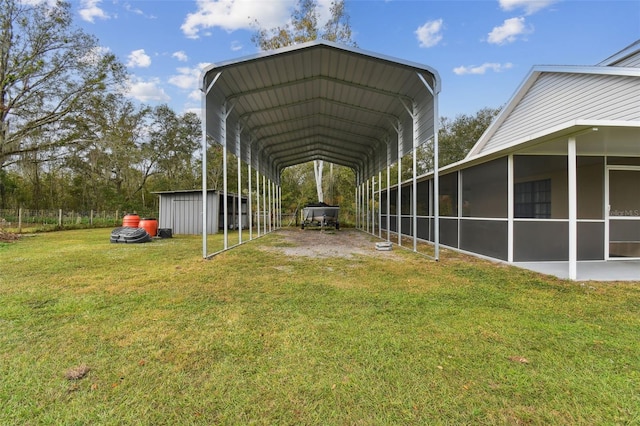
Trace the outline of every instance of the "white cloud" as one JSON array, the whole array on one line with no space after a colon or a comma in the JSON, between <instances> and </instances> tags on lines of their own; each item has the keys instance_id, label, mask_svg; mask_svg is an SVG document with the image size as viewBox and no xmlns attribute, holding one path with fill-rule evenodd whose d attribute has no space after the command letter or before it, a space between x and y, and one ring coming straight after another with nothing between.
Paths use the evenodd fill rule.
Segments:
<instances>
[{"instance_id":1,"label":"white cloud","mask_svg":"<svg viewBox=\"0 0 640 426\"><path fill-rule=\"evenodd\" d=\"M502 26L496 27L488 34L487 42L494 44L502 44L514 42L519 36L528 34L533 32L533 28L526 26L524 17L518 17L505 20Z\"/></svg>"},{"instance_id":2,"label":"white cloud","mask_svg":"<svg viewBox=\"0 0 640 426\"><path fill-rule=\"evenodd\" d=\"M129 3L125 3L123 6L126 11L130 13L136 14L142 16L147 19L157 19L157 17L153 15L149 14L147 14L141 9L133 6Z\"/></svg>"},{"instance_id":3,"label":"white cloud","mask_svg":"<svg viewBox=\"0 0 640 426\"><path fill-rule=\"evenodd\" d=\"M151 58L145 53L144 49L140 49L131 52L128 57L129 60L126 65L127 67L132 68L136 67L143 68L149 67L151 64Z\"/></svg>"},{"instance_id":4,"label":"white cloud","mask_svg":"<svg viewBox=\"0 0 640 426\"><path fill-rule=\"evenodd\" d=\"M169 83L174 85L182 89L198 89L199 87L201 71L210 64L204 63L199 63L195 68L183 67L177 68L178 74L174 75L169 78Z\"/></svg>"},{"instance_id":5,"label":"white cloud","mask_svg":"<svg viewBox=\"0 0 640 426\"><path fill-rule=\"evenodd\" d=\"M235 40L231 42L231 50L235 52L236 51L240 51L243 47L243 46L239 41Z\"/></svg>"},{"instance_id":6,"label":"white cloud","mask_svg":"<svg viewBox=\"0 0 640 426\"><path fill-rule=\"evenodd\" d=\"M218 27L229 32L240 29L252 29L255 20L259 18L259 24L266 29L286 24L290 16L290 8L295 5L295 0L278 0L266 1L244 0L197 0L197 11L187 15L181 28L184 34L190 38L199 38L201 30ZM319 3L327 2L324 0Z\"/></svg>"},{"instance_id":7,"label":"white cloud","mask_svg":"<svg viewBox=\"0 0 640 426\"><path fill-rule=\"evenodd\" d=\"M138 100L144 103L151 102L167 102L171 99L160 86L160 80L155 78L147 81L134 77L127 83L127 96Z\"/></svg>"},{"instance_id":8,"label":"white cloud","mask_svg":"<svg viewBox=\"0 0 640 426\"><path fill-rule=\"evenodd\" d=\"M144 15L144 12L140 9L135 7L128 3L125 3L123 8L129 12L140 15Z\"/></svg>"},{"instance_id":9,"label":"white cloud","mask_svg":"<svg viewBox=\"0 0 640 426\"><path fill-rule=\"evenodd\" d=\"M497 63L485 63L479 66L462 66L454 68L453 72L458 75L474 74L478 75L485 74L489 70L496 72L501 72L505 70L509 69L513 67L513 63L507 63L503 64Z\"/></svg>"},{"instance_id":10,"label":"white cloud","mask_svg":"<svg viewBox=\"0 0 640 426\"><path fill-rule=\"evenodd\" d=\"M549 6L558 0L499 0L500 8L506 11L509 11L522 8L528 16Z\"/></svg>"},{"instance_id":11,"label":"white cloud","mask_svg":"<svg viewBox=\"0 0 640 426\"><path fill-rule=\"evenodd\" d=\"M436 45L441 41L443 37L441 33L443 26L443 19L437 19L439 20L428 21L423 25L418 28L415 33L419 42L420 47L432 47Z\"/></svg>"},{"instance_id":12,"label":"white cloud","mask_svg":"<svg viewBox=\"0 0 640 426\"><path fill-rule=\"evenodd\" d=\"M80 5L79 14L83 20L93 23L96 18L101 19L109 19L109 15L102 9L99 6L102 0L81 0Z\"/></svg>"},{"instance_id":13,"label":"white cloud","mask_svg":"<svg viewBox=\"0 0 640 426\"><path fill-rule=\"evenodd\" d=\"M200 101L202 98L202 92L198 89L199 90L194 90L189 93L188 98L189 99L195 101Z\"/></svg>"},{"instance_id":14,"label":"white cloud","mask_svg":"<svg viewBox=\"0 0 640 426\"><path fill-rule=\"evenodd\" d=\"M185 62L188 61L188 57L186 53L183 51L177 51L172 54L172 57L177 59L177 60L181 62Z\"/></svg>"}]
</instances>

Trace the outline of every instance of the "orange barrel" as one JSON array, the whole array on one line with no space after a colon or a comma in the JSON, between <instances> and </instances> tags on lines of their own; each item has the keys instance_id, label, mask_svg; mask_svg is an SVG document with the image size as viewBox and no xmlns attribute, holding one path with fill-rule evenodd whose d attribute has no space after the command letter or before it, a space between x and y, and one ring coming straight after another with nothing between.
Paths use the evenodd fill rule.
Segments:
<instances>
[{"instance_id":1,"label":"orange barrel","mask_svg":"<svg viewBox=\"0 0 640 426\"><path fill-rule=\"evenodd\" d=\"M154 218L142 218L139 222L138 227L141 228L145 229L145 230L151 237L155 237L157 234L158 225L158 221Z\"/></svg>"},{"instance_id":2,"label":"orange barrel","mask_svg":"<svg viewBox=\"0 0 640 426\"><path fill-rule=\"evenodd\" d=\"M139 225L140 217L136 214L128 214L123 217L123 221L122 225L125 227L130 227L137 228Z\"/></svg>"}]
</instances>

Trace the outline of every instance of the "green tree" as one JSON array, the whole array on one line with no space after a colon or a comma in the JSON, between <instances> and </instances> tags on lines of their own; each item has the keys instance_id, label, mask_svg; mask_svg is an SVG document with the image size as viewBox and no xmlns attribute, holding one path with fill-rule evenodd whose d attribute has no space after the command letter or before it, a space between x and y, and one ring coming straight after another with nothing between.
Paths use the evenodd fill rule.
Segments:
<instances>
[{"instance_id":1,"label":"green tree","mask_svg":"<svg viewBox=\"0 0 640 426\"><path fill-rule=\"evenodd\" d=\"M74 139L83 142L66 147L70 154L68 163L74 174L83 177L75 182L82 186L75 188L75 195L88 201L88 208L102 209L109 208L134 210L139 205L134 197L140 190L141 184L146 178L144 174L144 158L141 146L146 136L150 111L148 107L138 107L118 94L111 93L105 96L98 95L85 100L83 118L75 121L72 134Z\"/></svg>"},{"instance_id":2,"label":"green tree","mask_svg":"<svg viewBox=\"0 0 640 426\"><path fill-rule=\"evenodd\" d=\"M153 186L159 190L188 189L195 189L197 176L195 158L195 154L200 145L201 131L199 118L193 113L187 113L181 116L177 115L173 110L166 105L161 105L151 110L151 122L148 140L142 144L142 160L140 167L142 179L140 183L139 190L146 184L148 179L153 176L156 178Z\"/></svg>"},{"instance_id":3,"label":"green tree","mask_svg":"<svg viewBox=\"0 0 640 426\"><path fill-rule=\"evenodd\" d=\"M330 9L330 19L319 29L318 22L319 14L317 0L298 0L297 7L293 10L291 20L285 26L268 29L260 27L259 21L255 22L257 29L251 40L263 50L271 50L315 40L321 39L349 46L356 47L356 42L352 40L352 32L350 24L350 18L345 6L344 0L333 0ZM314 177L316 184L317 201L324 202L323 177L324 162L316 159L313 164Z\"/></svg>"},{"instance_id":4,"label":"green tree","mask_svg":"<svg viewBox=\"0 0 640 426\"><path fill-rule=\"evenodd\" d=\"M443 117L440 119L439 140L439 161L441 167L464 159L470 150L479 139L500 111L500 108L491 108L485 107L477 112L475 115L459 115L453 120Z\"/></svg>"},{"instance_id":5,"label":"green tree","mask_svg":"<svg viewBox=\"0 0 640 426\"><path fill-rule=\"evenodd\" d=\"M318 4L316 0L298 0L296 8L292 12L291 19L285 26L266 29L260 26L259 21L255 20L256 31L252 37L254 44L264 50L272 50L292 45L320 39L355 47L356 43L352 39L352 33L349 15L345 7L344 0L336 0L331 3L329 19L322 28L318 28Z\"/></svg>"},{"instance_id":6,"label":"green tree","mask_svg":"<svg viewBox=\"0 0 640 426\"><path fill-rule=\"evenodd\" d=\"M69 2L57 1L54 6L47 2L29 2L17 0L0 0L0 169L19 160L21 155L28 152L42 151L58 146L67 146L76 142L66 127L71 118L82 113L85 99L122 82L125 76L123 67L113 55L102 52L95 38L72 26L72 15Z\"/></svg>"}]
</instances>

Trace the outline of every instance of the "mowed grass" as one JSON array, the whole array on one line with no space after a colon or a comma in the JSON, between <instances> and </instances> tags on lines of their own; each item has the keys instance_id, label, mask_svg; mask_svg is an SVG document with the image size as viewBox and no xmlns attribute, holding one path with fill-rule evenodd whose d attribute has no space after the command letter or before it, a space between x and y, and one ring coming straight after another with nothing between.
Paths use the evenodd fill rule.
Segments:
<instances>
[{"instance_id":1,"label":"mowed grass","mask_svg":"<svg viewBox=\"0 0 640 426\"><path fill-rule=\"evenodd\" d=\"M369 425L392 424L640 424L640 283L572 283L447 252L439 263L405 250L393 250L393 256L315 259L283 256L273 249L284 243L276 232L205 261L201 257L201 238L184 236L137 245L109 244L109 229L38 234L0 247L0 424L38 425L43 424L161 424ZM85 377L74 380L65 377L73 368L88 367Z\"/></svg>"}]
</instances>

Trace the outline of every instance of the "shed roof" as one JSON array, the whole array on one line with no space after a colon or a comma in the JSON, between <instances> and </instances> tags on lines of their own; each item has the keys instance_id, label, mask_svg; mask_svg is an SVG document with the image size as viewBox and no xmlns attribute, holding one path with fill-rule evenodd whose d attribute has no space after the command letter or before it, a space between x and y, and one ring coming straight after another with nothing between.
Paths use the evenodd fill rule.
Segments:
<instances>
[{"instance_id":1,"label":"shed roof","mask_svg":"<svg viewBox=\"0 0 640 426\"><path fill-rule=\"evenodd\" d=\"M313 41L210 66L203 71L201 81L203 94L204 124L207 136L277 183L283 168L312 160L323 160L353 168L360 179L366 179L433 137L437 94L440 90L440 77L433 68L323 41Z\"/></svg>"}]
</instances>

